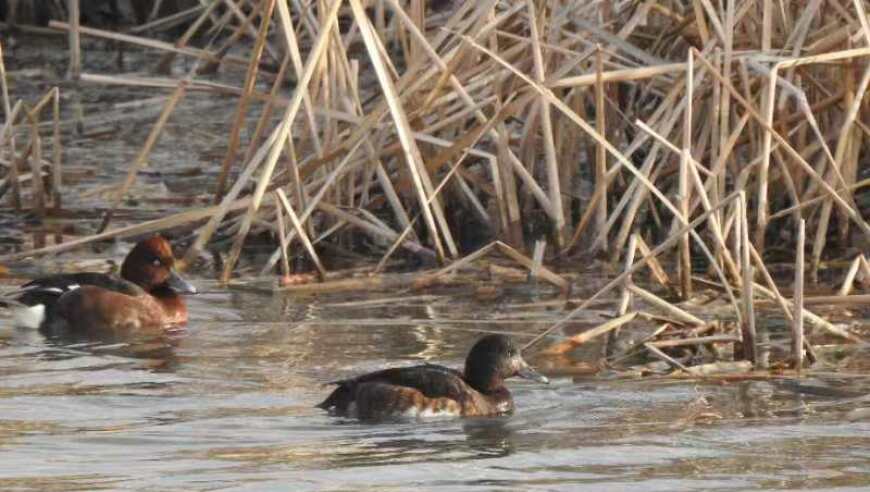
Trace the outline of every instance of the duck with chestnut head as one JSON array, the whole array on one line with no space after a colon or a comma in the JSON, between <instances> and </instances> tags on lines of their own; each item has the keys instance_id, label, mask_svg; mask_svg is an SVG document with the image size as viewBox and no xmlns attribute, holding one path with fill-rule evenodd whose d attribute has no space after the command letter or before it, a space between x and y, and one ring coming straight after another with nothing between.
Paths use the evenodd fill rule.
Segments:
<instances>
[{"instance_id":1,"label":"duck with chestnut head","mask_svg":"<svg viewBox=\"0 0 870 492\"><path fill-rule=\"evenodd\" d=\"M143 330L159 330L187 323L187 308L181 294L196 294L196 288L182 277L175 269L175 260L170 243L163 236L155 235L136 244L126 257L121 268L120 276L103 273L88 272L54 275L35 279L23 285L17 294L16 301L23 306L16 310L16 325L55 331L84 333L106 331L117 332Z\"/></svg>"}]
</instances>

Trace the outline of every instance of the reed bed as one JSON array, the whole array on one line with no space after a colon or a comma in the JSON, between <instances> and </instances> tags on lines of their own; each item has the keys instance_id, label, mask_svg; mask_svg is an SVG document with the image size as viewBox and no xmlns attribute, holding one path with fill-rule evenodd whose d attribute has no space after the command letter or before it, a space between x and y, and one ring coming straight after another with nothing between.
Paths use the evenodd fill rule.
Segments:
<instances>
[{"instance_id":1,"label":"reed bed","mask_svg":"<svg viewBox=\"0 0 870 492\"><path fill-rule=\"evenodd\" d=\"M4 256L1 261L64 251L93 240L171 229L186 236L184 261L190 265L219 237L228 238L219 277L229 283L250 238L273 237L274 253L260 266L262 275L281 272L281 290L365 289L367 285L431 285L459 272L480 271L479 260L497 255L568 295L571 281L547 264L575 270L580 257L599 256L623 272L528 344L545 338L605 294L618 290L620 301L614 319L547 349L559 354L641 319L660 320L661 330L640 347L672 367L702 375L713 367L692 369L672 351L677 347L732 347L731 359L760 365L756 304L767 298L793 323L793 362L802 367L805 326L846 341L860 338L808 310L813 298L804 295L804 272L814 282L827 262L843 259L850 265L832 302L847 304L856 284L870 282L868 212L870 104L865 98L870 80L870 25L866 0L575 1L533 0L461 2L413 0L214 0L147 22L122 32L78 25L76 0L69 0L68 19L51 21L49 28L70 34L70 76L79 83L163 87L171 92L123 183L116 188L96 235L65 242L36 241L37 249ZM149 222L113 228L113 210L121 204L178 102L194 89L237 101L222 158L214 162L213 206L186 210ZM0 64L6 120L0 138L0 156L12 206L42 215L62 207L60 137L49 160L43 155L38 126L53 102L54 128L58 131L57 88L33 105L11 99ZM130 76L86 72L80 64L80 37L102 38L166 53L154 71L165 74L177 56L198 60L187 76ZM352 244L361 236L369 238L364 253L376 266L356 281L329 270L320 246L327 243ZM735 322L729 329L680 305L711 287L729 302ZM398 250L439 268L384 281L384 269ZM794 300L787 299L765 265L795 261ZM245 70L239 86L209 81L208 70ZM294 256L308 257L317 275L294 274L288 262ZM632 276L647 270L659 293L634 285ZM182 25L186 31L168 42L162 29ZM212 39L206 47L191 47L191 40Z\"/></svg>"}]
</instances>

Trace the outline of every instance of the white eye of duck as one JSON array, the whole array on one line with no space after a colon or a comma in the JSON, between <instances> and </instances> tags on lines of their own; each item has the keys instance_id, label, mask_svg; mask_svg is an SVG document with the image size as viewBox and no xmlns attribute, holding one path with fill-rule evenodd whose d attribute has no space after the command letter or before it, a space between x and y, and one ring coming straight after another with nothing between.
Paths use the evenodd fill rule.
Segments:
<instances>
[{"instance_id":1,"label":"white eye of duck","mask_svg":"<svg viewBox=\"0 0 870 492\"><path fill-rule=\"evenodd\" d=\"M160 259L159 258L152 260L152 265L155 266L162 266L162 263Z\"/></svg>"}]
</instances>

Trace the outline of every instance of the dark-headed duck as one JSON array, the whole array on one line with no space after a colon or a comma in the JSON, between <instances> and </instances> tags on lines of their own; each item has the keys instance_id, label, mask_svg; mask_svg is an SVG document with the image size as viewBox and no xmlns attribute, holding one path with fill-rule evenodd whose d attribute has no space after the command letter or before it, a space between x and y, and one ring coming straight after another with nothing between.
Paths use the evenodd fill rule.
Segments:
<instances>
[{"instance_id":1,"label":"dark-headed duck","mask_svg":"<svg viewBox=\"0 0 870 492\"><path fill-rule=\"evenodd\" d=\"M511 339L503 335L488 335L476 342L466 358L464 372L429 364L410 367L381 370L350 379L330 383L338 386L318 407L340 415L356 417L362 420L376 420L399 417L457 416L491 416L511 413L514 408L512 396L504 384L505 379L517 376L544 383L548 382L547 378L534 370L524 361Z\"/></svg>"},{"instance_id":2,"label":"dark-headed duck","mask_svg":"<svg viewBox=\"0 0 870 492\"><path fill-rule=\"evenodd\" d=\"M175 271L175 260L169 242L161 236L155 235L138 243L129 253L122 264L120 276L92 272L55 275L36 279L22 286L16 301L26 306L16 311L16 321L20 326L72 332L123 331L146 329L160 329L187 322L187 310L185 302L178 294L196 294L196 288Z\"/></svg>"}]
</instances>

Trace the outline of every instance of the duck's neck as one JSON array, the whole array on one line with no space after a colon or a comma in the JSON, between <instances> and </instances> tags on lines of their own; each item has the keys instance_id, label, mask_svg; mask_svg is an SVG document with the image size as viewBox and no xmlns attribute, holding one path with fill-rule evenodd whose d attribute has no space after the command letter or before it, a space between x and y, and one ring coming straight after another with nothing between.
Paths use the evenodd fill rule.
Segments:
<instances>
[{"instance_id":1,"label":"duck's neck","mask_svg":"<svg viewBox=\"0 0 870 492\"><path fill-rule=\"evenodd\" d=\"M186 304L182 298L174 291L170 287L161 286L154 289L149 292L163 308L165 315L170 323L185 323L187 320L187 311Z\"/></svg>"},{"instance_id":2,"label":"duck's neck","mask_svg":"<svg viewBox=\"0 0 870 492\"><path fill-rule=\"evenodd\" d=\"M504 389L504 380L494 371L488 371L470 370L467 366L464 373L464 378L468 384L481 393L486 394L492 394Z\"/></svg>"}]
</instances>

